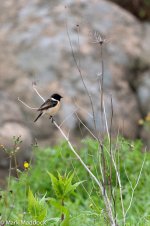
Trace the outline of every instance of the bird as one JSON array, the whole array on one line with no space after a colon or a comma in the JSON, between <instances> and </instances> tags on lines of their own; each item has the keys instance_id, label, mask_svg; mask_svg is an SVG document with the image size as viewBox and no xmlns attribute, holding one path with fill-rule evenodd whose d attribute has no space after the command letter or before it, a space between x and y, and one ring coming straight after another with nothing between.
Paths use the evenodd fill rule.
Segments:
<instances>
[{"instance_id":1,"label":"bird","mask_svg":"<svg viewBox=\"0 0 150 226\"><path fill-rule=\"evenodd\" d=\"M54 119L53 118L54 115L57 114L58 110L59 111L61 105L60 102L61 98L63 98L60 94L56 93L55 93L53 94L52 94L50 98L45 101L45 102L36 110L40 112L39 115L35 118L34 122L36 122L39 118L45 114L45 113L49 115L49 119L52 119L52 123Z\"/></svg>"}]
</instances>

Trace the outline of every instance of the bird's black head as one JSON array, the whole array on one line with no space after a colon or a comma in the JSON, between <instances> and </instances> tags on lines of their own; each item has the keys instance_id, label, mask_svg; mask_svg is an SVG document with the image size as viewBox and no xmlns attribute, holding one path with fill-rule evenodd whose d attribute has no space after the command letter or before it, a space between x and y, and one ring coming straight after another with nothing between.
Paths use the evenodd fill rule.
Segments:
<instances>
[{"instance_id":1,"label":"bird's black head","mask_svg":"<svg viewBox=\"0 0 150 226\"><path fill-rule=\"evenodd\" d=\"M60 101L61 97L62 99L63 97L57 93L54 94L50 97L53 98L59 101Z\"/></svg>"}]
</instances>

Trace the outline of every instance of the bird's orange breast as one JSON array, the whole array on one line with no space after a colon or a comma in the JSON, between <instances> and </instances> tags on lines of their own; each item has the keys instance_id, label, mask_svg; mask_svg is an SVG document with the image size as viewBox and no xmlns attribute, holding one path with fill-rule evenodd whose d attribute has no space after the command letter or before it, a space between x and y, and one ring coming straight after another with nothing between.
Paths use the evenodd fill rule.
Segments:
<instances>
[{"instance_id":1,"label":"bird's orange breast","mask_svg":"<svg viewBox=\"0 0 150 226\"><path fill-rule=\"evenodd\" d=\"M56 106L48 109L48 110L45 111L45 113L51 115L49 116L53 116L59 111L60 107L60 102L58 102Z\"/></svg>"}]
</instances>

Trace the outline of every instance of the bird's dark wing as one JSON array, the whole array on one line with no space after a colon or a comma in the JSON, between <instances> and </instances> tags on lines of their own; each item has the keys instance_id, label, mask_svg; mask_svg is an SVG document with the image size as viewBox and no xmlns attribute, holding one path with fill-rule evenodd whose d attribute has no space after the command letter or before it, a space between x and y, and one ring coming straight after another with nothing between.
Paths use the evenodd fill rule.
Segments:
<instances>
[{"instance_id":1,"label":"bird's dark wing","mask_svg":"<svg viewBox=\"0 0 150 226\"><path fill-rule=\"evenodd\" d=\"M47 99L40 107L38 110L38 111L47 110L48 109L56 106L58 102L57 100Z\"/></svg>"}]
</instances>

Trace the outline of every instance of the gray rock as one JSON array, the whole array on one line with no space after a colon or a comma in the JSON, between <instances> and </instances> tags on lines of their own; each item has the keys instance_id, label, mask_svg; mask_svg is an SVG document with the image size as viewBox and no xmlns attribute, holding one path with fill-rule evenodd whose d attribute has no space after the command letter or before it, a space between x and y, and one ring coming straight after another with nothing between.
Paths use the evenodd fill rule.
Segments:
<instances>
[{"instance_id":1,"label":"gray rock","mask_svg":"<svg viewBox=\"0 0 150 226\"><path fill-rule=\"evenodd\" d=\"M106 39L103 48L104 72L104 97L108 124L110 123L111 113L110 96L112 96L114 113L113 124L113 130L114 134L119 131L127 137L136 138L140 133L137 122L141 116L142 111L148 111L145 108L149 99L147 81L148 73L145 79L134 71L132 69L137 66L137 62L141 62L149 68L149 24L143 25L134 17L116 5L107 1L102 0L89 2L84 0L78 2L73 1L68 4L68 1L50 1L32 0L28 2L24 0L17 3L13 0L8 1L10 2L1 1L0 6L1 11L0 16L1 25L0 36L0 42L2 46L0 57L0 66L2 69L0 74L2 82L0 86L5 89L15 102L20 106L24 123L30 130L33 136L41 140L57 141L61 135L48 120L45 116L36 123L32 123L38 112L32 111L20 104L17 100L18 96L31 106L38 107L42 102L34 93L32 89L32 80L38 80L38 90L44 98L48 98L52 93L58 91L64 96L62 108L56 119L60 125L63 121L63 129L68 133L80 137L80 130L76 133L79 122L75 114L72 114L76 108L78 114L85 124L92 130L94 130L94 125L91 116L92 115L91 104L78 70L73 59L69 38L73 49L76 61L80 67L83 78L89 93L94 103L95 118L97 127L102 133L106 133L106 125L101 125L100 105L99 82L101 72L101 61L99 43L94 43L96 40L96 34L102 34ZM66 27L66 20L68 28L69 36L68 38ZM137 82L142 79L141 83Z\"/></svg>"},{"instance_id":2,"label":"gray rock","mask_svg":"<svg viewBox=\"0 0 150 226\"><path fill-rule=\"evenodd\" d=\"M0 145L1 143L0 152L0 167L8 168L10 159L9 157L10 153L15 151L13 147L14 147L14 141L13 143L14 138L20 137L20 141L22 141L22 143L17 145L18 147L16 154L17 162L18 166L23 167L23 161L28 159L30 158L32 141L31 133L27 127L14 122L7 122L1 127L0 134ZM5 148L6 150L6 151L4 150ZM14 161L13 157L12 158Z\"/></svg>"},{"instance_id":3,"label":"gray rock","mask_svg":"<svg viewBox=\"0 0 150 226\"><path fill-rule=\"evenodd\" d=\"M7 168L9 165L10 157L9 159L10 153L10 152L14 151L14 138L20 137L21 143L22 144L18 144L17 159L18 166L22 166L22 164L25 159L29 159L31 153L31 149L32 137L31 133L27 126L25 124L23 115L19 107L19 104L14 101L13 100L9 95L4 92L0 92L0 111L1 115L0 122L0 167Z\"/></svg>"},{"instance_id":4,"label":"gray rock","mask_svg":"<svg viewBox=\"0 0 150 226\"><path fill-rule=\"evenodd\" d=\"M142 45L141 55L140 57L142 61L146 64L147 64L148 67L150 67L150 38L149 40L150 34L150 23L144 23L142 27L143 32L143 36L141 38L141 47Z\"/></svg>"},{"instance_id":5,"label":"gray rock","mask_svg":"<svg viewBox=\"0 0 150 226\"><path fill-rule=\"evenodd\" d=\"M150 113L150 70L148 71L147 71L141 74L141 76L139 76L137 88L137 95L141 109L142 109L142 112L145 116L149 111Z\"/></svg>"}]
</instances>

